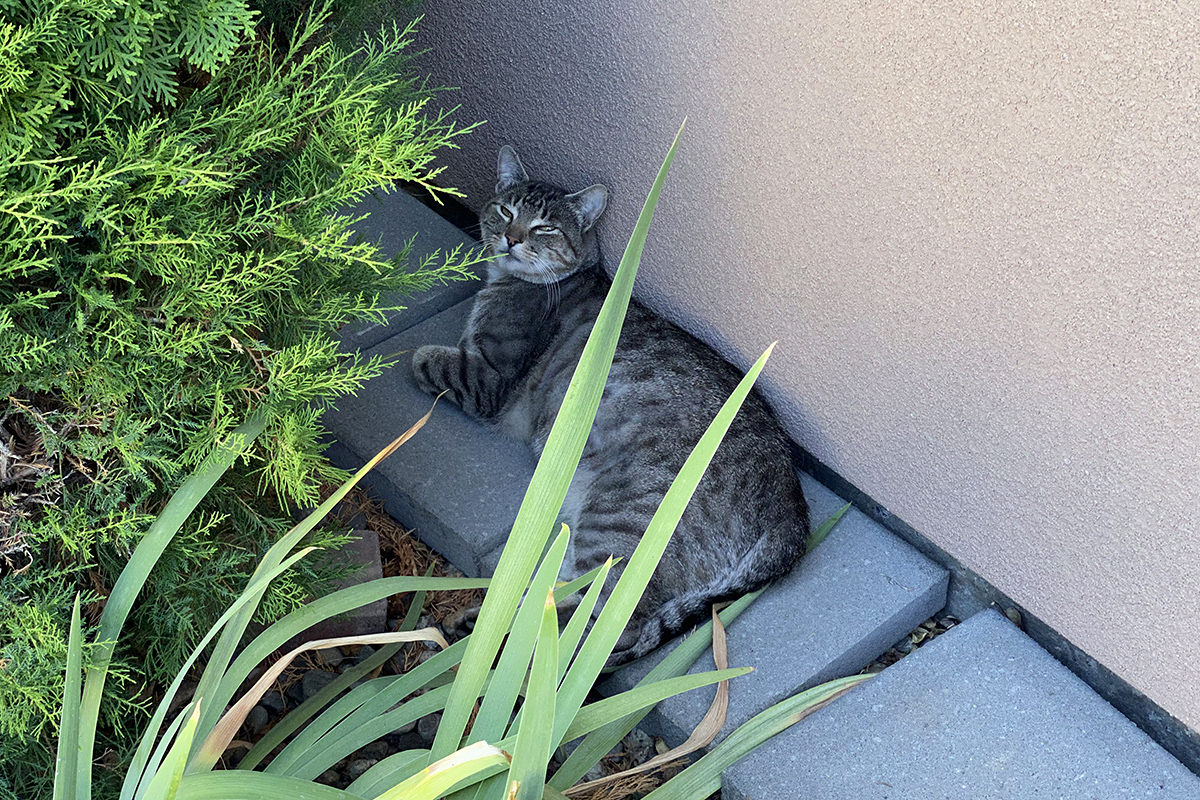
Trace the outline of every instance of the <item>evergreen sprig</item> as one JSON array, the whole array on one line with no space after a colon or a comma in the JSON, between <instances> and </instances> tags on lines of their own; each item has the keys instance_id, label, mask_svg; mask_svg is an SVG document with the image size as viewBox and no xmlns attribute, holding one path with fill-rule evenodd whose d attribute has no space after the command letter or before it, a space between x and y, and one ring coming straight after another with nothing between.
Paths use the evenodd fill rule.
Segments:
<instances>
[{"instance_id":1,"label":"evergreen sprig","mask_svg":"<svg viewBox=\"0 0 1200 800\"><path fill-rule=\"evenodd\" d=\"M461 250L410 264L408 250L391 259L353 233L360 218L347 210L370 193L414 183L434 189L434 156L468 129L431 105L433 95L405 64L415 28L392 26L355 49L335 43L328 5L297 14L291 32L256 26L257 12L241 0L0 0L0 175L0 579L0 793L34 798L48 787L71 601L80 589L93 613L165 496L251 411L265 411L268 431L165 554L118 655L124 679L109 684L101 742L118 763L128 747L121 724L158 685L175 672L197 633L207 629L270 542L288 527L292 509L315 503L321 483L341 477L320 454L320 414L331 402L389 367L387 360L339 351L336 330L351 320L383 320L398 295L468 274L479 253ZM282 578L262 606L265 618L289 611L335 570L311 567ZM317 543L337 543L340 531L314 533Z\"/></svg>"}]
</instances>

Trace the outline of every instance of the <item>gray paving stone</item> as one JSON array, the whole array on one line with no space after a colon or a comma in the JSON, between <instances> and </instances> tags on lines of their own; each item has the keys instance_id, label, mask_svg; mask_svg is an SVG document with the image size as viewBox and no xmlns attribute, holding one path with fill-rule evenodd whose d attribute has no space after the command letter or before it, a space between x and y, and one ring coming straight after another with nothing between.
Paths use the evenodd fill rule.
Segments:
<instances>
[{"instance_id":1,"label":"gray paving stone","mask_svg":"<svg viewBox=\"0 0 1200 800\"><path fill-rule=\"evenodd\" d=\"M532 475L534 463L531 451L524 445L466 416L452 404L443 400L422 430L368 475L365 485L384 502L387 511L468 575L485 574L483 556L503 544ZM434 399L415 388L411 374L411 352L424 344L456 344L473 302L468 299L378 344L367 355L405 353L399 365L365 384L356 396L339 399L337 411L325 414L324 423L337 442L326 452L335 464L355 470L426 413Z\"/></svg>"},{"instance_id":2,"label":"gray paving stone","mask_svg":"<svg viewBox=\"0 0 1200 800\"><path fill-rule=\"evenodd\" d=\"M379 241L383 255L391 257L401 252L410 239L416 236L410 258L411 265L419 265L424 257L436 251L447 252L458 246L469 248L478 246L468 235L403 190L368 197L348 213L358 214L369 213L368 217L356 226L357 233L366 240ZM347 325L340 332L343 350L369 349L407 328L414 326L471 296L481 287L482 281L451 281L419 294L385 297L386 305L404 305L403 310L390 313L386 323L360 322Z\"/></svg>"},{"instance_id":3,"label":"gray paving stone","mask_svg":"<svg viewBox=\"0 0 1200 800\"><path fill-rule=\"evenodd\" d=\"M997 612L987 610L962 623L865 684L776 737L725 772L723 800L781 800L785 798L822 798L826 800L898 800L902 798L957 798L1089 800L1152 798L1159 800L1194 800L1200 796L1200 780Z\"/></svg>"},{"instance_id":4,"label":"gray paving stone","mask_svg":"<svg viewBox=\"0 0 1200 800\"><path fill-rule=\"evenodd\" d=\"M858 511L852 508L829 536L784 579L769 589L728 628L728 647L730 666L753 666L756 671L731 682L727 723L717 741L755 714L795 692L833 678L857 672L905 634L944 606L948 576L947 572ZM674 697L657 706L642 726L673 744L681 743L705 714L716 688L705 688ZM845 503L808 474L800 476L815 525L821 522ZM602 688L610 694L630 688L665 656L665 648L617 672ZM714 668L710 659L702 659L691 669L695 672Z\"/></svg>"}]
</instances>

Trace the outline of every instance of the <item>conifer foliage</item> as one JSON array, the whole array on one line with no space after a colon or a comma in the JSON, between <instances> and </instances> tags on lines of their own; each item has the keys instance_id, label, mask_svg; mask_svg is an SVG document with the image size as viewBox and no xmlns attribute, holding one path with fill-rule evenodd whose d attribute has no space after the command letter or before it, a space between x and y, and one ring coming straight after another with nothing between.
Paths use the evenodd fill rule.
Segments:
<instances>
[{"instance_id":1,"label":"conifer foliage","mask_svg":"<svg viewBox=\"0 0 1200 800\"><path fill-rule=\"evenodd\" d=\"M318 446L321 411L387 366L381 359L339 353L335 333L347 321L382 318L398 296L468 272L478 255L459 251L412 266L405 254L390 260L352 235L353 218L343 211L372 191L434 178L433 155L466 130L429 106L433 95L409 72L403 56L414 28L390 28L350 51L331 40L333 10L327 5L300 14L292 31L270 30L243 0L0 0L0 796L37 797L48 788L71 602L78 590L95 610L155 511L188 471L253 410L266 411L269 430L163 557L139 606L154 616L134 617L105 706L107 760L121 761L141 703L178 667L196 632L207 630L295 506L313 503L321 481L337 477ZM301 601L316 576L307 572L282 581L263 607L269 617Z\"/></svg>"}]
</instances>

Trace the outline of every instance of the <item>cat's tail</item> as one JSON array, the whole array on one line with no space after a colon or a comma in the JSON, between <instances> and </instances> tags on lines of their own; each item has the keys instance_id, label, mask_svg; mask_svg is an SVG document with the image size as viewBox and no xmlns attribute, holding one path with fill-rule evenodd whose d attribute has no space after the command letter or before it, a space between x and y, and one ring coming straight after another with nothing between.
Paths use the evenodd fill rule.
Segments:
<instances>
[{"instance_id":1,"label":"cat's tail","mask_svg":"<svg viewBox=\"0 0 1200 800\"><path fill-rule=\"evenodd\" d=\"M640 626L624 633L606 663L606 667L620 666L647 655L661 644L695 624L707 615L712 604L723 600L706 591L688 593L670 600L658 608L651 616L644 618Z\"/></svg>"},{"instance_id":2,"label":"cat's tail","mask_svg":"<svg viewBox=\"0 0 1200 800\"><path fill-rule=\"evenodd\" d=\"M786 548L771 537L763 537L746 555L732 574L719 583L672 598L643 620L640 626L623 634L606 663L606 667L620 666L646 655L671 638L709 617L713 605L734 600L767 585L788 572L804 552L804 538L799 538L797 547ZM784 549L791 549L790 553L784 554Z\"/></svg>"}]
</instances>

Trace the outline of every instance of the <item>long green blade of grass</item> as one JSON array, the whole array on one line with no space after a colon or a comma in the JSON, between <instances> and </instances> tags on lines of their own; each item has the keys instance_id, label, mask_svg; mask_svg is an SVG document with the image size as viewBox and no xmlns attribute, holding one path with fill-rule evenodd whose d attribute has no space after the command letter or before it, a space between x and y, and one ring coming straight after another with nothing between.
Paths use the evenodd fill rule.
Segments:
<instances>
[{"instance_id":1,"label":"long green blade of grass","mask_svg":"<svg viewBox=\"0 0 1200 800\"><path fill-rule=\"evenodd\" d=\"M482 778L495 773L496 769L507 769L510 760L507 754L495 747L482 741L464 748L428 766L412 777L379 795L379 800L436 800L455 787L472 778Z\"/></svg>"},{"instance_id":2,"label":"long green blade of grass","mask_svg":"<svg viewBox=\"0 0 1200 800\"><path fill-rule=\"evenodd\" d=\"M559 660L557 682L561 681L578 646L605 584L615 559L610 557L601 567L598 575L573 613L559 640ZM521 708L507 729L510 735L517 730L524 707Z\"/></svg>"},{"instance_id":3,"label":"long green blade of grass","mask_svg":"<svg viewBox=\"0 0 1200 800\"><path fill-rule=\"evenodd\" d=\"M587 735L566 760L548 783L554 789L562 791L578 782L603 756L609 752L650 712L646 709L614 721ZM713 625L711 621L703 624L681 642L634 687L638 689L664 679L682 676L712 644ZM739 598L719 613L722 623L728 627L764 590L760 590Z\"/></svg>"},{"instance_id":4,"label":"long green blade of grass","mask_svg":"<svg viewBox=\"0 0 1200 800\"><path fill-rule=\"evenodd\" d=\"M332 787L293 778L256 772L236 770L185 774L177 789L176 800L363 800L358 796Z\"/></svg>"},{"instance_id":5,"label":"long green blade of grass","mask_svg":"<svg viewBox=\"0 0 1200 800\"><path fill-rule=\"evenodd\" d=\"M266 771L281 774L288 774L293 765L307 762L315 756L315 747L329 745L325 738L335 741L350 737L356 728L377 718L417 691L427 686L434 678L445 674L459 663L466 648L466 641L459 641L402 675L379 678L354 688L350 693L337 701L301 730L293 740L266 766Z\"/></svg>"},{"instance_id":6,"label":"long green blade of grass","mask_svg":"<svg viewBox=\"0 0 1200 800\"><path fill-rule=\"evenodd\" d=\"M394 594L405 592L484 588L489 584L487 579L400 576L369 581L318 598L285 616L270 626L245 647L225 672L210 702L225 708L254 667L289 640L318 622ZM203 760L193 755L188 768L189 774L211 768L219 754L205 752ZM199 730L202 736L213 728ZM200 753L194 742L193 752Z\"/></svg>"},{"instance_id":7,"label":"long green blade of grass","mask_svg":"<svg viewBox=\"0 0 1200 800\"><path fill-rule=\"evenodd\" d=\"M193 744L189 772L207 769L213 765L198 753L205 740L205 733L213 728L224 708L219 699L224 690L230 688L226 677L226 670L265 592L265 587L254 592L250 602L241 608L222 633L215 646L196 689L196 694L218 699L203 711L198 728L202 733ZM367 473L412 437L432 415L432 407L429 412L372 458L302 521L275 543L264 555L247 583L255 585L256 579L282 562L297 544L322 521Z\"/></svg>"},{"instance_id":8,"label":"long green blade of grass","mask_svg":"<svg viewBox=\"0 0 1200 800\"><path fill-rule=\"evenodd\" d=\"M810 534L806 542L806 553L810 552L816 548L829 534L836 525L843 517L851 507L852 503L846 503L844 506L825 520L815 529Z\"/></svg>"},{"instance_id":9,"label":"long green blade of grass","mask_svg":"<svg viewBox=\"0 0 1200 800\"><path fill-rule=\"evenodd\" d=\"M597 411L630 298L633 282L653 213L682 131L682 126L665 158L641 212L604 303L577 366L496 569L493 590L488 592L451 696L433 744L430 759L440 759L459 747L477 696L511 623L522 593L545 546L577 466Z\"/></svg>"},{"instance_id":10,"label":"long green blade of grass","mask_svg":"<svg viewBox=\"0 0 1200 800\"><path fill-rule=\"evenodd\" d=\"M605 726L589 735L577 746L548 783L554 789L561 791L575 784L606 754L621 741L647 714L649 710L629 716ZM677 645L637 684L638 688L660 680L683 675L712 644L712 623L707 621ZM807 544L809 552L823 541L850 508L848 504L822 522L811 534ZM759 590L736 600L719 613L722 623L728 627L765 590Z\"/></svg>"},{"instance_id":11,"label":"long green blade of grass","mask_svg":"<svg viewBox=\"0 0 1200 800\"><path fill-rule=\"evenodd\" d=\"M444 709L451 689L450 684L433 688L408 700L392 709L372 716L358 715L352 724L338 725L308 749L304 759L293 764L283 772L296 777L313 779L355 751L411 722ZM274 772L273 764L267 769Z\"/></svg>"},{"instance_id":12,"label":"long green blade of grass","mask_svg":"<svg viewBox=\"0 0 1200 800\"><path fill-rule=\"evenodd\" d=\"M630 618L665 550L675 529L716 450L771 353L773 344L759 358L726 401L691 452L663 499L562 683L555 722L555 744L561 744L563 736L603 667Z\"/></svg>"},{"instance_id":13,"label":"long green blade of grass","mask_svg":"<svg viewBox=\"0 0 1200 800\"><path fill-rule=\"evenodd\" d=\"M552 592L546 592L525 702L534 713L524 714L517 732L506 797L518 800L540 800L546 776L546 765L550 757L552 724L558 669L558 634L556 609ZM529 595L527 603L535 596Z\"/></svg>"},{"instance_id":14,"label":"long green blade of grass","mask_svg":"<svg viewBox=\"0 0 1200 800\"><path fill-rule=\"evenodd\" d=\"M75 800L78 776L78 760L80 756L80 716L82 677L82 645L80 597L76 595L69 629L68 648L56 763L53 800Z\"/></svg>"},{"instance_id":15,"label":"long green blade of grass","mask_svg":"<svg viewBox=\"0 0 1200 800\"><path fill-rule=\"evenodd\" d=\"M91 772L96 731L105 681L115 645L134 602L164 550L196 507L235 460L265 429L265 416L257 412L232 433L177 490L141 540L108 596L97 632L95 654L87 671L82 694L79 727L79 752L74 800L91 800Z\"/></svg>"},{"instance_id":16,"label":"long green blade of grass","mask_svg":"<svg viewBox=\"0 0 1200 800\"><path fill-rule=\"evenodd\" d=\"M237 769L253 769L271 752L287 738L302 727L307 732L309 720L341 693L385 663L403 647L405 643L396 643L382 647L362 662L346 670L317 693L287 714L260 739L237 765ZM406 619L398 630L404 631L413 629Z\"/></svg>"},{"instance_id":17,"label":"long green blade of grass","mask_svg":"<svg viewBox=\"0 0 1200 800\"><path fill-rule=\"evenodd\" d=\"M561 682L577 649L612 568L616 560L610 556L600 568L600 572L572 614L559 639L559 663L557 681ZM508 729L508 735L516 730L523 712L523 708L515 717Z\"/></svg>"},{"instance_id":18,"label":"long green blade of grass","mask_svg":"<svg viewBox=\"0 0 1200 800\"><path fill-rule=\"evenodd\" d=\"M649 708L666 699L688 691L746 675L754 670L750 667L738 667L687 674L649 683L595 702L581 708L574 718L566 733L565 740L574 739L600 727L610 721L634 713L642 708Z\"/></svg>"},{"instance_id":19,"label":"long green blade of grass","mask_svg":"<svg viewBox=\"0 0 1200 800\"><path fill-rule=\"evenodd\" d=\"M561 682L585 632L614 563L614 559L610 556L601 567L601 571L572 614L562 633L559 646L560 656L558 680Z\"/></svg>"},{"instance_id":20,"label":"long green blade of grass","mask_svg":"<svg viewBox=\"0 0 1200 800\"><path fill-rule=\"evenodd\" d=\"M195 735L203 699L198 696L187 721L158 769L149 782L145 795L148 800L174 800L182 778L190 745Z\"/></svg>"},{"instance_id":21,"label":"long green blade of grass","mask_svg":"<svg viewBox=\"0 0 1200 800\"><path fill-rule=\"evenodd\" d=\"M494 741L503 737L530 666L535 647L539 640L543 608L534 598L543 598L550 593L561 569L569 538L567 528L563 524L562 531L551 546L538 569L519 609L472 728L472 739Z\"/></svg>"},{"instance_id":22,"label":"long green blade of grass","mask_svg":"<svg viewBox=\"0 0 1200 800\"><path fill-rule=\"evenodd\" d=\"M144 795L150 781L157 772L159 767L166 755L183 723L192 718L196 704L194 701L187 703L166 728L156 747L143 776L142 785L138 787L140 797Z\"/></svg>"},{"instance_id":23,"label":"long green blade of grass","mask_svg":"<svg viewBox=\"0 0 1200 800\"><path fill-rule=\"evenodd\" d=\"M406 643L394 643L382 647L362 662L344 671L315 695L308 699L278 722L256 743L237 766L238 769L252 769L289 736L293 734L338 695L396 655ZM426 591L419 591L414 594L409 610L397 631L414 631L426 601ZM424 577L431 577L434 568L431 564Z\"/></svg>"},{"instance_id":24,"label":"long green blade of grass","mask_svg":"<svg viewBox=\"0 0 1200 800\"><path fill-rule=\"evenodd\" d=\"M868 674L851 676L824 683L786 699L755 716L735 730L710 752L645 797L644 800L691 800L697 797L704 797L720 788L720 775L730 766L767 740L797 722L814 709L872 677Z\"/></svg>"},{"instance_id":25,"label":"long green blade of grass","mask_svg":"<svg viewBox=\"0 0 1200 800\"><path fill-rule=\"evenodd\" d=\"M155 772L158 761L148 756L164 721L170 705L192 666L223 627L252 596L248 593L243 593L230 606L195 647L178 672L172 683L164 694L143 733L139 746L127 771L121 792L121 798L141 798L146 790L147 776ZM294 555L276 568L260 577L258 581L265 585L307 555L314 548L308 548Z\"/></svg>"},{"instance_id":26,"label":"long green blade of grass","mask_svg":"<svg viewBox=\"0 0 1200 800\"><path fill-rule=\"evenodd\" d=\"M347 787L347 791L371 800L390 788L407 779L423 768L428 751L424 749L402 751L388 756L371 767Z\"/></svg>"}]
</instances>

